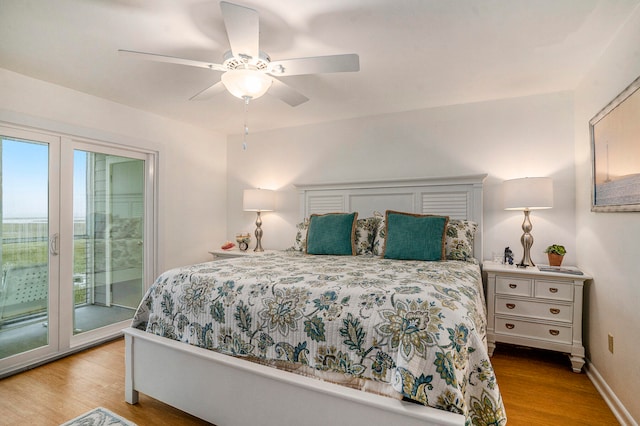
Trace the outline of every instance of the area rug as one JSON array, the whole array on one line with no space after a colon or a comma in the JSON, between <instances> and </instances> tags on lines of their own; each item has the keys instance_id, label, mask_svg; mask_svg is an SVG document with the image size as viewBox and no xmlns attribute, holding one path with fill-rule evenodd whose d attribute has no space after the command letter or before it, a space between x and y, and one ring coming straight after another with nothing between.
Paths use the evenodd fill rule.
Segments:
<instances>
[{"instance_id":1,"label":"area rug","mask_svg":"<svg viewBox=\"0 0 640 426\"><path fill-rule=\"evenodd\" d=\"M98 407L67 422L59 426L137 426L136 424L102 407Z\"/></svg>"}]
</instances>

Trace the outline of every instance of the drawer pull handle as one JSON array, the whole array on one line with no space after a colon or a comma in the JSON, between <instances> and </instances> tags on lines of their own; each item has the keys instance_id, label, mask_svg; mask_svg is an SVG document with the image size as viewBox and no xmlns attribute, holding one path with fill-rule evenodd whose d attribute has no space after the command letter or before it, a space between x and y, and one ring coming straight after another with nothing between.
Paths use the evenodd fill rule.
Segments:
<instances>
[{"instance_id":1,"label":"drawer pull handle","mask_svg":"<svg viewBox=\"0 0 640 426\"><path fill-rule=\"evenodd\" d=\"M556 336L560 334L559 330L551 329L550 328L549 333L554 336Z\"/></svg>"},{"instance_id":2,"label":"drawer pull handle","mask_svg":"<svg viewBox=\"0 0 640 426\"><path fill-rule=\"evenodd\" d=\"M549 291L552 293L557 293L558 291L558 289L556 288L549 288Z\"/></svg>"},{"instance_id":3,"label":"drawer pull handle","mask_svg":"<svg viewBox=\"0 0 640 426\"><path fill-rule=\"evenodd\" d=\"M517 288L517 285L515 284L509 284L509 288L513 289Z\"/></svg>"},{"instance_id":4,"label":"drawer pull handle","mask_svg":"<svg viewBox=\"0 0 640 426\"><path fill-rule=\"evenodd\" d=\"M506 306L509 309L514 309L516 305L512 303L507 303Z\"/></svg>"},{"instance_id":5,"label":"drawer pull handle","mask_svg":"<svg viewBox=\"0 0 640 426\"><path fill-rule=\"evenodd\" d=\"M560 313L560 309L554 308L550 308L550 312L555 315L556 315Z\"/></svg>"},{"instance_id":6,"label":"drawer pull handle","mask_svg":"<svg viewBox=\"0 0 640 426\"><path fill-rule=\"evenodd\" d=\"M507 329L514 329L515 327L515 325L510 323L506 323L505 325Z\"/></svg>"}]
</instances>

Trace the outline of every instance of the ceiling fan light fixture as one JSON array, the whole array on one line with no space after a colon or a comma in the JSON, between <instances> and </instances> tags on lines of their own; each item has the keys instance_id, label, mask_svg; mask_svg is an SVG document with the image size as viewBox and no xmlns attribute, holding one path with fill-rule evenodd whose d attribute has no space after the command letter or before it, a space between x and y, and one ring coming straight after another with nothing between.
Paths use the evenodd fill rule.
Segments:
<instances>
[{"instance_id":1,"label":"ceiling fan light fixture","mask_svg":"<svg viewBox=\"0 0 640 426\"><path fill-rule=\"evenodd\" d=\"M245 69L237 69L226 71L221 78L222 82L228 91L233 95L241 99L247 99L245 98L255 99L264 95L271 86L273 81L271 77L264 73L257 70Z\"/></svg>"}]
</instances>

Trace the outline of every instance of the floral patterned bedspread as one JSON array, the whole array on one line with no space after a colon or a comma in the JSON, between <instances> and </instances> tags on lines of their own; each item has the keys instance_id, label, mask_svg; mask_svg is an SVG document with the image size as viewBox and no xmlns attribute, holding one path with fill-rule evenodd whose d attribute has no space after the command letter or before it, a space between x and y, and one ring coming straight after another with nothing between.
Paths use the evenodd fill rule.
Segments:
<instances>
[{"instance_id":1,"label":"floral patterned bedspread","mask_svg":"<svg viewBox=\"0 0 640 426\"><path fill-rule=\"evenodd\" d=\"M476 263L459 261L429 262L388 260L373 256L311 256L291 251L210 262L174 269L161 274L144 297L133 320L133 326L164 337L238 356L249 356L267 360L281 360L305 365L313 369L389 384L402 396L436 408L463 414L470 425L506 424L506 416L494 374L486 349L486 317L480 270Z\"/></svg>"}]
</instances>

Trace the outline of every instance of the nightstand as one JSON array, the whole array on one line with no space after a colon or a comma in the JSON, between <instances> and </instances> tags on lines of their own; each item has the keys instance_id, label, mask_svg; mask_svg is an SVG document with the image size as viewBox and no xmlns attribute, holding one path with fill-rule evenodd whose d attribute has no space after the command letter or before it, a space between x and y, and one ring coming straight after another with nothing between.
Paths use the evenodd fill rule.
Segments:
<instances>
[{"instance_id":1,"label":"nightstand","mask_svg":"<svg viewBox=\"0 0 640 426\"><path fill-rule=\"evenodd\" d=\"M255 252L250 248L245 251L240 251L237 247L230 250L216 249L208 252L213 256L213 260L228 259L249 256L260 256L269 253L274 252L274 250L265 250L261 252Z\"/></svg>"},{"instance_id":2,"label":"nightstand","mask_svg":"<svg viewBox=\"0 0 640 426\"><path fill-rule=\"evenodd\" d=\"M579 374L584 364L585 351L582 342L582 326L583 292L584 282L593 278L585 274L581 275L553 272L544 272L535 267L519 268L513 265L506 265L486 261L483 265L483 272L486 278L487 300L487 337L489 356L493 354L497 342L501 342L562 352L569 354L573 371Z\"/></svg>"}]
</instances>

